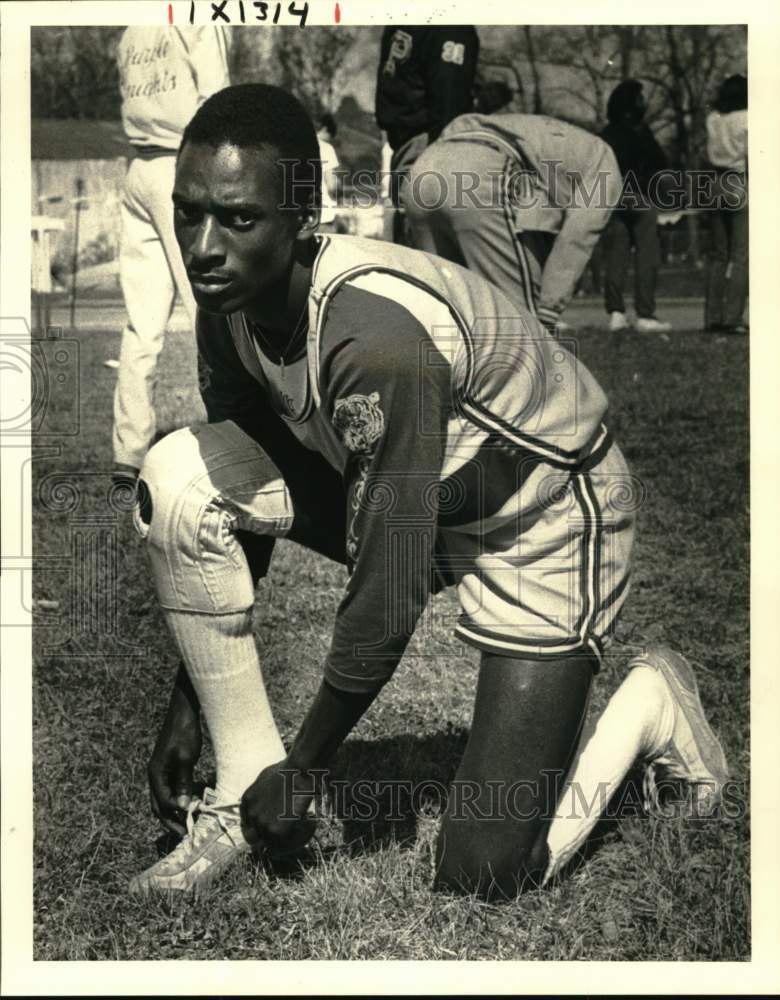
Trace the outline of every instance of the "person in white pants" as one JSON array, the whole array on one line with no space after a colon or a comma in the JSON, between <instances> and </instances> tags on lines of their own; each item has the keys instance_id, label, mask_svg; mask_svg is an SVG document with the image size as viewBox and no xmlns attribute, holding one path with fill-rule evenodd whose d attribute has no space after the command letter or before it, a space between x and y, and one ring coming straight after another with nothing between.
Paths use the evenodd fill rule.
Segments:
<instances>
[{"instance_id":1,"label":"person in white pants","mask_svg":"<svg viewBox=\"0 0 780 1000\"><path fill-rule=\"evenodd\" d=\"M156 431L154 397L157 364L177 292L194 330L196 308L174 233L171 201L177 154L184 126L207 97L229 85L228 37L223 27L164 28L133 26L124 31L117 50L124 130L135 154L127 173L121 209L120 278L128 319L122 335L118 379L114 395L113 450L115 481L133 483Z\"/></svg>"}]
</instances>

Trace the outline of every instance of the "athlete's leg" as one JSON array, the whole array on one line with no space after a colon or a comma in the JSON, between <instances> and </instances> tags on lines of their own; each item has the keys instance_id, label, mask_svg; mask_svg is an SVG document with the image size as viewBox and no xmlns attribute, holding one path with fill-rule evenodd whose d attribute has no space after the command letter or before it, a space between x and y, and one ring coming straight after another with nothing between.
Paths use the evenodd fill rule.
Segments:
<instances>
[{"instance_id":1,"label":"athlete's leg","mask_svg":"<svg viewBox=\"0 0 780 1000\"><path fill-rule=\"evenodd\" d=\"M585 722L572 763L572 748L586 708L590 661L586 659L535 662L484 655L479 677L473 729L453 787L441 830L437 853L437 886L491 896L512 896L523 888L546 882L561 870L585 842L621 782L637 760L658 767L662 775L694 783L694 807L700 816L714 810L729 772L723 751L705 718L691 667L681 656L663 647L652 647L633 661L629 673L598 718ZM561 778L569 771L563 789Z\"/></svg>"},{"instance_id":2,"label":"athlete's leg","mask_svg":"<svg viewBox=\"0 0 780 1000\"><path fill-rule=\"evenodd\" d=\"M129 167L121 210L120 280L129 321L122 334L118 376L114 398L113 450L115 463L138 469L155 433L154 393L157 363L174 300L174 284L164 249L146 202L149 191L148 176L149 163L137 159Z\"/></svg>"},{"instance_id":3,"label":"athlete's leg","mask_svg":"<svg viewBox=\"0 0 780 1000\"><path fill-rule=\"evenodd\" d=\"M215 745L220 795L237 799L263 767L281 758L283 751L271 719L251 627L251 616L256 580L267 571L275 536L286 536L343 562L345 505L339 477L314 456L305 477L301 471L291 477L295 485L291 493L276 466L254 440L229 421L171 433L149 451L142 469L137 526L147 541L153 579L161 605L197 693ZM310 453L293 441L291 460L306 461Z\"/></svg>"},{"instance_id":4,"label":"athlete's leg","mask_svg":"<svg viewBox=\"0 0 780 1000\"><path fill-rule=\"evenodd\" d=\"M142 468L140 493L143 500L135 519L140 532L146 537L154 584L166 619L197 694L214 745L217 767L217 793L221 801L236 801L262 768L285 756L266 695L252 629L251 612L254 600L254 583L243 548L235 536L238 529L262 535L265 552L255 551L254 561L268 560L274 536L285 534L294 520L290 497L274 466L259 447L231 422L172 432L148 452Z\"/></svg>"},{"instance_id":5,"label":"athlete's leg","mask_svg":"<svg viewBox=\"0 0 780 1000\"><path fill-rule=\"evenodd\" d=\"M584 843L606 807L611 797L637 759L650 756L668 743L672 731L674 711L668 691L659 675L647 666L632 669L598 718L588 719L583 729L574 760L546 839L549 855L547 879L559 871Z\"/></svg>"},{"instance_id":6,"label":"athlete's leg","mask_svg":"<svg viewBox=\"0 0 780 1000\"><path fill-rule=\"evenodd\" d=\"M693 669L683 656L663 646L651 646L632 660L629 673L597 720L587 722L571 771L547 836L549 860L545 881L560 871L585 841L619 784L637 758L646 765L645 790L646 805L655 805L657 778L690 785L690 805L695 816L709 815L717 807L729 772L723 749L705 717Z\"/></svg>"},{"instance_id":7,"label":"athlete's leg","mask_svg":"<svg viewBox=\"0 0 780 1000\"><path fill-rule=\"evenodd\" d=\"M536 312L540 304L541 295L542 277L546 262L551 252L555 238L555 234L541 231L525 230L517 233L517 239L522 247L527 265L533 295L534 311Z\"/></svg>"},{"instance_id":8,"label":"athlete's leg","mask_svg":"<svg viewBox=\"0 0 780 1000\"><path fill-rule=\"evenodd\" d=\"M540 661L485 654L482 658L478 682L473 723L465 753L454 782L437 845L436 887L495 896L514 896L525 883L539 884L547 866L545 834L576 744L586 710L593 668L592 658L585 656Z\"/></svg>"}]
</instances>

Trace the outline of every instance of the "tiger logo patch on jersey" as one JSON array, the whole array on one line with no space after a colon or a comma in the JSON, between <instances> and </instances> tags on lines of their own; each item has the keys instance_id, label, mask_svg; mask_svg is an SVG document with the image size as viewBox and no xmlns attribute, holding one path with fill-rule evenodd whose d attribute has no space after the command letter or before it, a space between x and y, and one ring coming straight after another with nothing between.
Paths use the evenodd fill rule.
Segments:
<instances>
[{"instance_id":1,"label":"tiger logo patch on jersey","mask_svg":"<svg viewBox=\"0 0 780 1000\"><path fill-rule=\"evenodd\" d=\"M333 415L333 425L346 448L354 454L365 455L370 454L384 431L384 415L379 405L380 397L378 391L367 395L355 394L335 401Z\"/></svg>"}]
</instances>

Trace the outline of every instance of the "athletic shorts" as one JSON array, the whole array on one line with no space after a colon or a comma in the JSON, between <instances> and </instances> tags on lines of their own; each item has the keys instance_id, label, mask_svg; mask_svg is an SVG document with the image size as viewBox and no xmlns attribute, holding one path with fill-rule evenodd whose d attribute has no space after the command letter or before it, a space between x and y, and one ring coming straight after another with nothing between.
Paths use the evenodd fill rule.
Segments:
<instances>
[{"instance_id":1,"label":"athletic shorts","mask_svg":"<svg viewBox=\"0 0 780 1000\"><path fill-rule=\"evenodd\" d=\"M440 559L455 586L462 611L454 632L461 640L488 652L532 659L554 659L571 655L592 654L599 663L610 640L629 589L635 514L645 495L639 480L630 474L618 446L607 439L603 448L577 470L556 470L543 463L535 465L510 505L514 510L485 522L481 534L452 529L440 532Z\"/></svg>"},{"instance_id":2,"label":"athletic shorts","mask_svg":"<svg viewBox=\"0 0 780 1000\"><path fill-rule=\"evenodd\" d=\"M600 446L575 470L558 470L540 460L519 469L520 488L502 510L473 526L440 528L437 537L433 591L445 583L454 585L462 609L454 634L464 641L488 652L523 658L556 659L570 655L601 657L628 591L635 511L643 499L639 481L630 474L619 450L604 430ZM148 539L154 579L163 608L224 615L251 606L255 582L267 571L276 537L284 536L340 562L344 561L346 498L339 476L321 464L319 455L302 448L295 461L311 463L308 477L300 475L300 464L287 478L260 446L231 420L170 434L149 452L141 475L149 502L135 511L136 528ZM242 549L250 570L242 569Z\"/></svg>"}]
</instances>

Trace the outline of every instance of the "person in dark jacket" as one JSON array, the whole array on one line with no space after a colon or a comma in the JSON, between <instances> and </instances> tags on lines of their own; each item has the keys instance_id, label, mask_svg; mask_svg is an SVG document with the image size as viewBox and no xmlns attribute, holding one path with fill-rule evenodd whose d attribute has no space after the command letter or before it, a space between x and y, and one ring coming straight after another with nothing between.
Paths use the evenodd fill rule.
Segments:
<instances>
[{"instance_id":1,"label":"person in dark jacket","mask_svg":"<svg viewBox=\"0 0 780 1000\"><path fill-rule=\"evenodd\" d=\"M387 141L392 150L390 192L393 204L399 208L401 185L411 166L420 154L454 118L473 109L473 94L479 50L479 38L474 26L404 26L400 28L386 27L382 35L375 103L377 125L386 133ZM402 217L397 213L394 225L394 242L405 242Z\"/></svg>"},{"instance_id":2,"label":"person in dark jacket","mask_svg":"<svg viewBox=\"0 0 780 1000\"><path fill-rule=\"evenodd\" d=\"M631 245L635 247L635 287L636 329L642 332L662 332L670 329L672 325L655 317L655 294L660 257L660 247L657 229L657 211L648 197L648 187L653 176L667 166L665 155L644 119L646 107L642 85L638 80L630 79L622 82L612 91L607 104L608 125L600 135L614 150L623 179L623 196L620 205L613 215L604 237L606 265L605 284L605 306L610 318L609 327L613 332L628 328L623 292Z\"/></svg>"}]
</instances>

